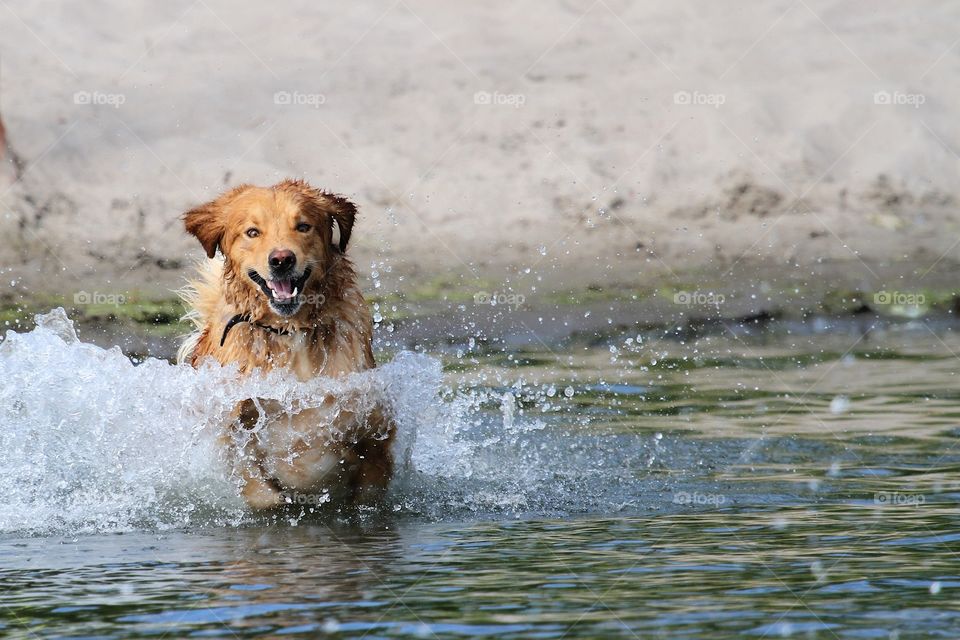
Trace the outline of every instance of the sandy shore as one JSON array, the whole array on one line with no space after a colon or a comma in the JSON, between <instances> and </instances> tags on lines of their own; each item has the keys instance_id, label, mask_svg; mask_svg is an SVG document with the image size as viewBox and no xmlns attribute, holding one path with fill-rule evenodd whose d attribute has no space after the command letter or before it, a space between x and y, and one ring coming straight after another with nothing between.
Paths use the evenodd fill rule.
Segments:
<instances>
[{"instance_id":1,"label":"sandy shore","mask_svg":"<svg viewBox=\"0 0 960 640\"><path fill-rule=\"evenodd\" d=\"M185 0L141 6L110 0L75 6L45 0L4 5L0 103L11 147L23 162L21 179L0 189L0 259L10 295L145 292L161 296L181 283L200 247L180 229L179 213L231 185L299 176L354 198L363 212L352 251L372 289L392 292L438 280L528 294L581 287L650 286L667 281L695 288L717 281L742 288L772 267L783 282L816 280L868 290L948 285L958 252L958 93L960 5L950 2L857 4L834 1L757 1L726 4L586 2L458 4L413 0L347 6L306 2L275 4Z\"/></svg>"}]
</instances>

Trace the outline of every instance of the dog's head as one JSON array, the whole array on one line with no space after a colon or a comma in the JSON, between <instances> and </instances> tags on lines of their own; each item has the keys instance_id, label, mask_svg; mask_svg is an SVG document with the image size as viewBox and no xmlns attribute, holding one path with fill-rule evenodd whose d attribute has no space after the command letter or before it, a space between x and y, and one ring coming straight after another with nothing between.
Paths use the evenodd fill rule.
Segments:
<instances>
[{"instance_id":1,"label":"dog's head","mask_svg":"<svg viewBox=\"0 0 960 640\"><path fill-rule=\"evenodd\" d=\"M224 274L246 289L248 295L261 296L270 311L282 317L294 316L310 298L310 292L316 293L336 254L346 250L356 213L355 205L342 197L312 188L303 181L287 180L268 188L241 185L210 202L188 211L183 217L187 231L197 237L209 257L214 258L218 247L226 259ZM333 222L339 229L339 241L333 245Z\"/></svg>"}]
</instances>

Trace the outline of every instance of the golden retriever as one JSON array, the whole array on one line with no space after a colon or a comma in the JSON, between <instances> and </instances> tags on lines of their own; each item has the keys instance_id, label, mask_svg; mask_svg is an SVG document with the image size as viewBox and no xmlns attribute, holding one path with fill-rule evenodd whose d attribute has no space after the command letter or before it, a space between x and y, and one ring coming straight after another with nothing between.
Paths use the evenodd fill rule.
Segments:
<instances>
[{"instance_id":1,"label":"golden retriever","mask_svg":"<svg viewBox=\"0 0 960 640\"><path fill-rule=\"evenodd\" d=\"M242 374L284 367L304 382L318 376L337 377L374 368L371 315L360 290L352 264L346 255L357 207L343 197L313 188L301 180L286 180L266 189L243 184L182 215L186 231L198 238L209 259L201 270L201 278L191 283L185 295L196 330L182 345L178 359L196 366L210 356L224 366L235 362ZM287 415L273 405L251 399L241 403L221 439L240 483L242 496L252 509L269 509L290 502L290 492L333 499L366 500L382 494L391 478L393 463L390 446L396 430L386 406L327 396L322 406ZM334 243L334 223L340 238ZM224 258L216 259L218 248Z\"/></svg>"}]
</instances>

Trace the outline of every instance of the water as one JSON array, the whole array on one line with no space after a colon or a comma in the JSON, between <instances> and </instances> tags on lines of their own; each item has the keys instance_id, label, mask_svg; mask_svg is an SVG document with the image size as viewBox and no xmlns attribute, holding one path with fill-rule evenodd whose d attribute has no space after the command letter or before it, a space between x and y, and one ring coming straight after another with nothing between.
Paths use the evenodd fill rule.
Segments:
<instances>
[{"instance_id":1,"label":"water","mask_svg":"<svg viewBox=\"0 0 960 640\"><path fill-rule=\"evenodd\" d=\"M8 334L0 349L0 633L11 637L312 636L355 637L823 637L828 638L957 637L960 633L958 558L958 399L955 374L960 343L951 332L918 323L882 331L776 331L755 336L716 336L689 342L618 336L601 345L454 355L397 354L380 370L331 386L297 387L280 378L240 382L214 368L197 371L152 360L134 366L122 355L78 342L65 318L53 313L31 334ZM253 518L240 506L212 441L213 426L238 398L254 395L302 405L318 395L348 388L388 396L398 409L406 464L381 510L319 515L293 510L276 521Z\"/></svg>"}]
</instances>

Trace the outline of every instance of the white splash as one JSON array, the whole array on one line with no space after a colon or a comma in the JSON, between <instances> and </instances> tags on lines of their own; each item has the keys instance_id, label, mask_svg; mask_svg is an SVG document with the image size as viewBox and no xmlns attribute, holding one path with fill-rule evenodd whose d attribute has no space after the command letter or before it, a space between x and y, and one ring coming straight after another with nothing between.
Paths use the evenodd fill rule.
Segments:
<instances>
[{"instance_id":1,"label":"white splash","mask_svg":"<svg viewBox=\"0 0 960 640\"><path fill-rule=\"evenodd\" d=\"M151 358L136 366L117 347L107 350L80 341L62 308L37 317L37 328L29 333L8 332L0 347L0 489L0 532L52 533L178 527L194 524L236 524L248 517L215 441L218 428L237 402L249 397L275 400L286 407L320 405L327 393L340 393L347 389L364 394L385 394L395 406L401 434L398 443L402 456L411 457L418 422L425 417L424 407L434 403L441 382L440 363L425 356L404 353L382 368L336 381L323 378L303 384L280 373L239 380L234 369L210 364L197 369Z\"/></svg>"},{"instance_id":2,"label":"white splash","mask_svg":"<svg viewBox=\"0 0 960 640\"><path fill-rule=\"evenodd\" d=\"M7 332L0 351L0 533L53 534L236 525L251 521L216 443L217 433L237 402L250 398L272 400L288 411L319 406L330 396L386 399L393 408L398 428L395 450L399 468L384 507L385 512L431 519L527 514L555 515L577 511L607 510L638 501L637 469L645 468L648 444L641 434L603 435L583 428L583 418L565 413L575 389L497 380L497 386L445 385L440 361L425 355L403 352L377 369L336 380L321 378L305 383L280 372L240 379L233 368L208 364L197 369L150 358L136 366L117 347L107 350L80 341L62 308L37 317L37 328L28 333Z\"/></svg>"}]
</instances>

